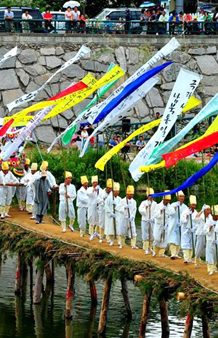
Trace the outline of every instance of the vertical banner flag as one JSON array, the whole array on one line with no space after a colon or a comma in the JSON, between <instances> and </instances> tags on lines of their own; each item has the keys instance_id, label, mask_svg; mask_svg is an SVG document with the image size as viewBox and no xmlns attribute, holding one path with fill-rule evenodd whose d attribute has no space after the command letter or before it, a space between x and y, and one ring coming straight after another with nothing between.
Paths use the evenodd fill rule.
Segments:
<instances>
[{"instance_id":1,"label":"vertical banner flag","mask_svg":"<svg viewBox=\"0 0 218 338\"><path fill-rule=\"evenodd\" d=\"M125 115L127 110L129 110L129 109L140 101L154 85L156 85L159 80L160 79L156 77L152 77L136 90L135 91L134 93L130 95L126 98L117 106L115 108L105 119L98 127L94 129L93 133L88 137L81 152L80 157L84 155L87 148L89 144L90 139L96 135L97 133L101 132L106 129L110 126L114 124L120 119L122 119Z\"/></svg>"},{"instance_id":2,"label":"vertical banner flag","mask_svg":"<svg viewBox=\"0 0 218 338\"><path fill-rule=\"evenodd\" d=\"M7 52L0 60L0 68L2 64L6 61L12 57L16 56L17 55L17 51L18 51L17 47L14 47L14 48Z\"/></svg>"},{"instance_id":3,"label":"vertical banner flag","mask_svg":"<svg viewBox=\"0 0 218 338\"><path fill-rule=\"evenodd\" d=\"M138 168L146 164L150 157L154 149L158 147L164 140L172 128L180 114L201 80L202 76L196 73L183 69L181 69L175 83L166 107L160 124L156 132L146 145L137 155L130 165L129 170L133 179L137 182L143 174Z\"/></svg>"},{"instance_id":4,"label":"vertical banner flag","mask_svg":"<svg viewBox=\"0 0 218 338\"><path fill-rule=\"evenodd\" d=\"M30 101L35 99L39 92L43 90L50 81L59 73L70 66L71 65L89 53L90 53L90 49L88 47L84 46L82 46L74 57L69 60L62 65L43 85L36 90L27 94L25 94L19 98L12 102L8 104L7 105L9 112L14 108L26 103Z\"/></svg>"}]
</instances>

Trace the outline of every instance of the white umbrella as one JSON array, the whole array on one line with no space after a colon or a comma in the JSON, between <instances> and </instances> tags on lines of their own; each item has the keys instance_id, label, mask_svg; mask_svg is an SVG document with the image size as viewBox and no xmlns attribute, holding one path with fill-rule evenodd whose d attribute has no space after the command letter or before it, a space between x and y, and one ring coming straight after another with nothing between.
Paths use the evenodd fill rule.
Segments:
<instances>
[{"instance_id":1,"label":"white umbrella","mask_svg":"<svg viewBox=\"0 0 218 338\"><path fill-rule=\"evenodd\" d=\"M72 8L81 6L80 5L80 3L76 1L67 1L63 6L63 8L66 8L71 7Z\"/></svg>"}]
</instances>

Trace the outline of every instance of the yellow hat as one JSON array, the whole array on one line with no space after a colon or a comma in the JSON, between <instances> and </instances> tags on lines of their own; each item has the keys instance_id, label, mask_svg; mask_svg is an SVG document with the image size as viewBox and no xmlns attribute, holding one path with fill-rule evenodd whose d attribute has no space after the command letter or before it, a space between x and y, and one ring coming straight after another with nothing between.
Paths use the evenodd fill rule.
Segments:
<instances>
[{"instance_id":1,"label":"yellow hat","mask_svg":"<svg viewBox=\"0 0 218 338\"><path fill-rule=\"evenodd\" d=\"M182 190L180 191L176 194L178 198L180 196L185 196Z\"/></svg>"},{"instance_id":2,"label":"yellow hat","mask_svg":"<svg viewBox=\"0 0 218 338\"><path fill-rule=\"evenodd\" d=\"M152 188L148 188L147 186L146 191L146 195L148 196L154 194L154 189Z\"/></svg>"},{"instance_id":3,"label":"yellow hat","mask_svg":"<svg viewBox=\"0 0 218 338\"><path fill-rule=\"evenodd\" d=\"M129 194L134 194L134 186L130 185L128 187L127 185L126 193Z\"/></svg>"},{"instance_id":4,"label":"yellow hat","mask_svg":"<svg viewBox=\"0 0 218 338\"><path fill-rule=\"evenodd\" d=\"M110 178L108 179L107 180L107 185L106 183L107 188L112 188L113 184L113 180Z\"/></svg>"},{"instance_id":5,"label":"yellow hat","mask_svg":"<svg viewBox=\"0 0 218 338\"><path fill-rule=\"evenodd\" d=\"M30 161L31 162L29 158L26 158L26 160L25 164L30 165Z\"/></svg>"},{"instance_id":6,"label":"yellow hat","mask_svg":"<svg viewBox=\"0 0 218 338\"><path fill-rule=\"evenodd\" d=\"M46 163L46 161L43 161L40 167L40 171L46 171L48 166Z\"/></svg>"},{"instance_id":7,"label":"yellow hat","mask_svg":"<svg viewBox=\"0 0 218 338\"><path fill-rule=\"evenodd\" d=\"M113 191L120 191L120 184L118 182L114 182L113 187Z\"/></svg>"},{"instance_id":8,"label":"yellow hat","mask_svg":"<svg viewBox=\"0 0 218 338\"><path fill-rule=\"evenodd\" d=\"M190 195L189 200L190 204L197 204L197 200L195 195Z\"/></svg>"},{"instance_id":9,"label":"yellow hat","mask_svg":"<svg viewBox=\"0 0 218 338\"><path fill-rule=\"evenodd\" d=\"M81 176L81 183L82 185L86 183L88 183L88 181L87 176Z\"/></svg>"},{"instance_id":10,"label":"yellow hat","mask_svg":"<svg viewBox=\"0 0 218 338\"><path fill-rule=\"evenodd\" d=\"M171 195L166 195L162 198L166 200L171 200ZM169 192L171 190L165 190L165 192Z\"/></svg>"},{"instance_id":11,"label":"yellow hat","mask_svg":"<svg viewBox=\"0 0 218 338\"><path fill-rule=\"evenodd\" d=\"M32 163L31 168L31 170L35 170L36 171L38 166L37 163Z\"/></svg>"},{"instance_id":12,"label":"yellow hat","mask_svg":"<svg viewBox=\"0 0 218 338\"><path fill-rule=\"evenodd\" d=\"M43 166L48 167L48 161L43 161L42 164Z\"/></svg>"},{"instance_id":13,"label":"yellow hat","mask_svg":"<svg viewBox=\"0 0 218 338\"><path fill-rule=\"evenodd\" d=\"M72 173L67 171L65 171L65 178L67 179L68 178L72 178Z\"/></svg>"},{"instance_id":14,"label":"yellow hat","mask_svg":"<svg viewBox=\"0 0 218 338\"><path fill-rule=\"evenodd\" d=\"M214 205L216 206L212 206L212 214L216 216L218 215L218 205Z\"/></svg>"},{"instance_id":15,"label":"yellow hat","mask_svg":"<svg viewBox=\"0 0 218 338\"><path fill-rule=\"evenodd\" d=\"M8 162L2 162L1 166L2 168L2 170L9 170L9 167Z\"/></svg>"},{"instance_id":16,"label":"yellow hat","mask_svg":"<svg viewBox=\"0 0 218 338\"><path fill-rule=\"evenodd\" d=\"M98 182L98 176L96 175L97 176L92 176L91 181L93 182L91 183Z\"/></svg>"}]
</instances>

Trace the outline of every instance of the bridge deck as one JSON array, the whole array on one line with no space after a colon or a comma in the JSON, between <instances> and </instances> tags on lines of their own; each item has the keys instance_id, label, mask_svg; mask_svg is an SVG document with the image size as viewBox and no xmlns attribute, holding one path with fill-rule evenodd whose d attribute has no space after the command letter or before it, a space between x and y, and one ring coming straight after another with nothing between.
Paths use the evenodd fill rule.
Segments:
<instances>
[{"instance_id":1,"label":"bridge deck","mask_svg":"<svg viewBox=\"0 0 218 338\"><path fill-rule=\"evenodd\" d=\"M16 225L51 238L64 241L70 244L75 244L91 249L95 249L100 248L114 255L136 261L146 261L151 263L156 266L176 273L180 272L185 275L187 273L201 285L206 288L218 293L218 273L210 277L207 273L207 268L205 262L200 265L199 269L195 269L194 264L186 265L183 263L183 259L170 260L169 258L165 258L153 257L149 255L145 255L143 249L135 250L126 245L122 250L116 245L110 248L106 242L99 244L97 239L90 241L88 234L83 238L79 238L79 232L75 231L73 234L69 229L66 233L62 233L61 227L53 224L49 221L44 224L37 225L34 220L30 220L29 216L26 212L22 212L15 208L10 211L12 217L4 220L8 222Z\"/></svg>"}]
</instances>

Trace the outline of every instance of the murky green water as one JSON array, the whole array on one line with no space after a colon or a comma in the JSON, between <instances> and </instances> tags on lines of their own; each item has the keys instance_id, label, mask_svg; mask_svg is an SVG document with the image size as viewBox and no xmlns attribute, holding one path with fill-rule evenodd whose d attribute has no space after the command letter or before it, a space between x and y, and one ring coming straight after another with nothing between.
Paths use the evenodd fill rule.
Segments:
<instances>
[{"instance_id":1,"label":"murky green water","mask_svg":"<svg viewBox=\"0 0 218 338\"><path fill-rule=\"evenodd\" d=\"M31 301L30 292L31 294L29 279L27 281L26 294L25 298L14 296L15 273L16 267L16 259L9 258L2 267L2 272L0 278L0 338L31 338L35 337L40 338L86 338L97 337L97 330L103 287L103 283L97 283L97 287L99 303L97 309L96 316L90 315L90 297L88 285L81 278L76 278L75 285L75 292L73 318L71 322L65 323L64 317L66 286L66 277L64 267L56 267L55 274L55 283L54 294L48 292L44 293L44 298L41 305L34 306ZM138 337L140 318L143 298L138 288L131 283L128 284L133 314L133 319L129 324L126 320L125 315L125 311L119 281L113 285L111 294L106 337L109 338L134 338ZM175 338L183 337L183 333L185 318L181 318L177 317L179 310L178 302L169 302L169 311L170 337ZM146 337L151 338L157 338L161 337L161 327L158 304L153 300L148 324ZM197 318L194 323L193 333L192 337L202 338L201 325L201 321ZM218 337L213 330L211 337Z\"/></svg>"}]
</instances>

